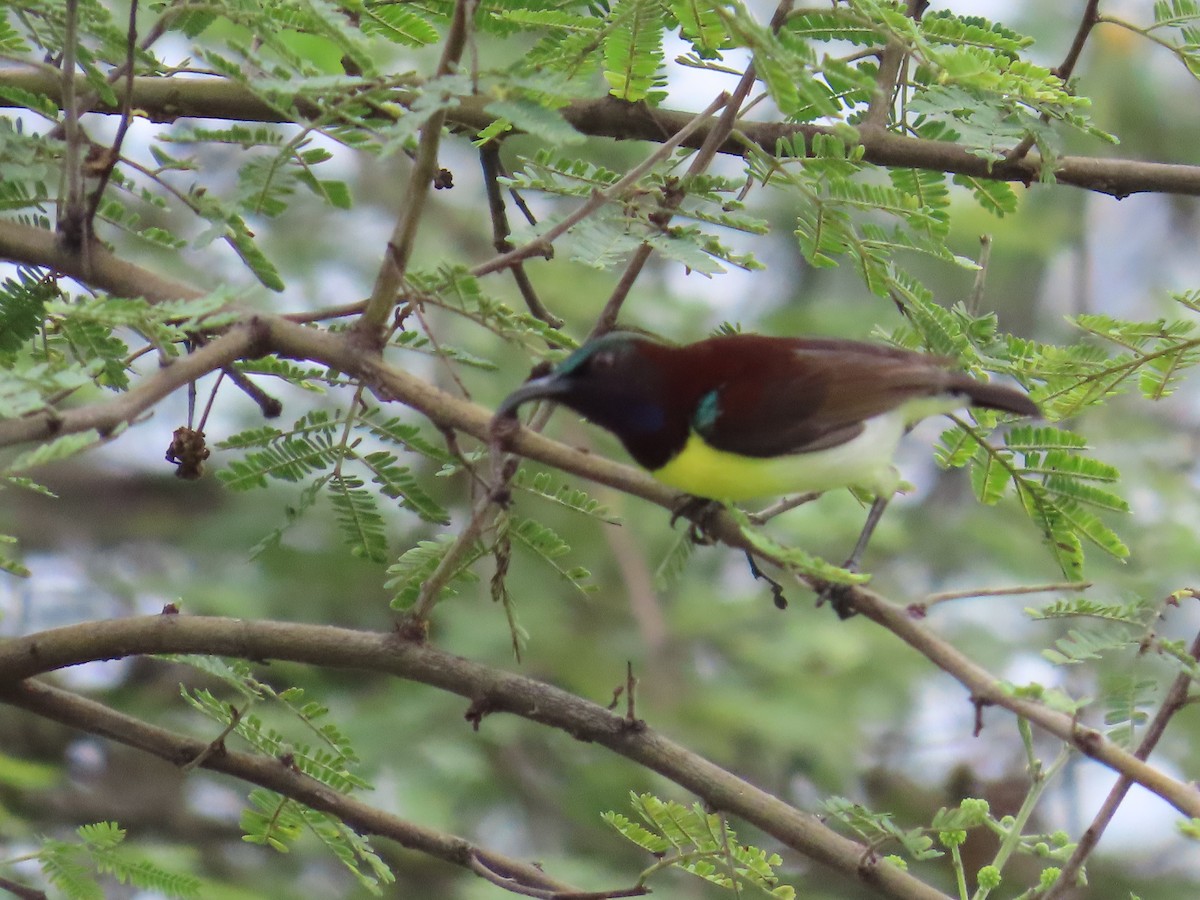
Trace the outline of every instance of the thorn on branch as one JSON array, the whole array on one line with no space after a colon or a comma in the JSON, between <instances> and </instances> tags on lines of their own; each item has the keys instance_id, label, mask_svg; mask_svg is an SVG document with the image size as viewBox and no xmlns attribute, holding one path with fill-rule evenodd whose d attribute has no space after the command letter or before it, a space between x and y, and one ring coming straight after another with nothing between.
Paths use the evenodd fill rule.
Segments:
<instances>
[{"instance_id":1,"label":"thorn on branch","mask_svg":"<svg viewBox=\"0 0 1200 900\"><path fill-rule=\"evenodd\" d=\"M230 720L221 733L198 754L193 758L180 766L183 771L190 771L202 765L206 760L215 755L219 754L223 755L226 751L225 740L234 730L240 722L242 715L241 711L231 703L228 708Z\"/></svg>"},{"instance_id":2,"label":"thorn on branch","mask_svg":"<svg viewBox=\"0 0 1200 900\"><path fill-rule=\"evenodd\" d=\"M429 624L427 620L411 616L399 620L394 627L394 631L397 637L407 642L422 644L428 640Z\"/></svg>"},{"instance_id":3,"label":"thorn on branch","mask_svg":"<svg viewBox=\"0 0 1200 900\"><path fill-rule=\"evenodd\" d=\"M626 700L626 710L624 725L627 730L636 732L645 730L647 724L642 720L637 718L635 711L636 691L638 680L634 675L631 661L627 661L626 683L623 687ZM616 701L616 694L614 694L614 705Z\"/></svg>"},{"instance_id":4,"label":"thorn on branch","mask_svg":"<svg viewBox=\"0 0 1200 900\"><path fill-rule=\"evenodd\" d=\"M233 365L222 368L224 372L232 382L258 405L264 418L269 419L278 417L283 412L283 405L281 401L267 393Z\"/></svg>"},{"instance_id":5,"label":"thorn on branch","mask_svg":"<svg viewBox=\"0 0 1200 900\"><path fill-rule=\"evenodd\" d=\"M486 697L482 697L473 701L464 715L464 719L470 723L474 731L478 732L483 719L496 710L493 701Z\"/></svg>"},{"instance_id":6,"label":"thorn on branch","mask_svg":"<svg viewBox=\"0 0 1200 900\"><path fill-rule=\"evenodd\" d=\"M1076 722L1072 734L1073 744L1088 756L1094 756L1098 747L1103 743L1103 737L1099 732L1093 729L1081 726Z\"/></svg>"},{"instance_id":7,"label":"thorn on branch","mask_svg":"<svg viewBox=\"0 0 1200 900\"><path fill-rule=\"evenodd\" d=\"M983 708L993 705L992 701L976 696L972 696L971 701L974 707L974 724L972 736L977 737L981 734L984 726L983 719Z\"/></svg>"}]
</instances>

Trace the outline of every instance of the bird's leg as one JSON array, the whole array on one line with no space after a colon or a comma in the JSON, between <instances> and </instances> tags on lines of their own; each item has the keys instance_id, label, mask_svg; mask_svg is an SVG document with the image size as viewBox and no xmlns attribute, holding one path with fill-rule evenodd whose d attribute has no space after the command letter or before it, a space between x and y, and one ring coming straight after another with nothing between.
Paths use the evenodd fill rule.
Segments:
<instances>
[{"instance_id":1,"label":"bird's leg","mask_svg":"<svg viewBox=\"0 0 1200 900\"><path fill-rule=\"evenodd\" d=\"M710 519L724 507L719 501L692 495L683 495L672 511L670 525L672 529L679 518L690 519L688 535L694 544L707 545L715 543L708 526Z\"/></svg>"},{"instance_id":2,"label":"bird's leg","mask_svg":"<svg viewBox=\"0 0 1200 900\"><path fill-rule=\"evenodd\" d=\"M879 495L874 500L861 533L851 554L841 568L857 573L861 558L888 504L890 497ZM830 584L818 595L817 606L821 605L828 600L832 608L842 620L854 616L855 612L849 603L847 595L847 586Z\"/></svg>"},{"instance_id":3,"label":"bird's leg","mask_svg":"<svg viewBox=\"0 0 1200 900\"><path fill-rule=\"evenodd\" d=\"M757 579L764 580L770 585L774 603L779 610L787 609L788 603L781 584L763 572L759 567L751 551L744 550L752 575Z\"/></svg>"},{"instance_id":4,"label":"bird's leg","mask_svg":"<svg viewBox=\"0 0 1200 900\"><path fill-rule=\"evenodd\" d=\"M869 541L881 518L883 513L887 506L890 498L879 496L873 502L862 531L850 556L843 567L851 571L856 571L859 563Z\"/></svg>"}]
</instances>

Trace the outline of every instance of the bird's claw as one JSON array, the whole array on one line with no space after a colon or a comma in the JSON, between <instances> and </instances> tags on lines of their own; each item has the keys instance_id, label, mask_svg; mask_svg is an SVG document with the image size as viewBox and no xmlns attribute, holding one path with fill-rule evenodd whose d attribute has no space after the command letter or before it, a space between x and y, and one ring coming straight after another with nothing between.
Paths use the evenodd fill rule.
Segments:
<instances>
[{"instance_id":1,"label":"bird's claw","mask_svg":"<svg viewBox=\"0 0 1200 900\"><path fill-rule=\"evenodd\" d=\"M842 621L859 614L851 598L850 585L831 583L827 583L817 594L816 606L819 607L828 602L831 608Z\"/></svg>"},{"instance_id":2,"label":"bird's claw","mask_svg":"<svg viewBox=\"0 0 1200 900\"><path fill-rule=\"evenodd\" d=\"M672 529L680 518L689 518L688 537L694 543L700 545L710 545L717 542L710 527L711 519L724 507L720 502L706 498L689 495L683 495L673 508L670 523Z\"/></svg>"}]
</instances>

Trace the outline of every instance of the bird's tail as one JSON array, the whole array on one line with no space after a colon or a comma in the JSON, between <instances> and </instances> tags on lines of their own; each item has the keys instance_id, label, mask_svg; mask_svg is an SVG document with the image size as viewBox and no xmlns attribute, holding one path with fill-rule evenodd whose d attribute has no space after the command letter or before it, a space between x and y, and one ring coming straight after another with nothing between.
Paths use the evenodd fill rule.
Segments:
<instances>
[{"instance_id":1,"label":"bird's tail","mask_svg":"<svg viewBox=\"0 0 1200 900\"><path fill-rule=\"evenodd\" d=\"M970 405L998 410L1022 416L1040 417L1041 413L1037 405L1022 391L1003 385L981 382L967 376L962 376L962 381L954 386L970 399Z\"/></svg>"}]
</instances>

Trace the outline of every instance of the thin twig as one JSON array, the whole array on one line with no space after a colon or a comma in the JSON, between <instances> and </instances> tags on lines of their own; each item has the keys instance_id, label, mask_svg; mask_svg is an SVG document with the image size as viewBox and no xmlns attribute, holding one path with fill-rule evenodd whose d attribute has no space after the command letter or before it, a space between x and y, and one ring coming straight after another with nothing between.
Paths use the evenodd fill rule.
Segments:
<instances>
[{"instance_id":1,"label":"thin twig","mask_svg":"<svg viewBox=\"0 0 1200 900\"><path fill-rule=\"evenodd\" d=\"M1088 0L1085 9L1072 43L1064 60L1059 66L1051 70L1052 74L1056 75L1063 81L1064 87L1071 77L1092 29L1101 21L1098 11L1099 0ZM1005 161L1022 160L1035 145L1035 138L1029 133L1019 143L1005 154ZM1049 116L1045 113L1041 117L1042 122L1049 122Z\"/></svg>"},{"instance_id":2,"label":"thin twig","mask_svg":"<svg viewBox=\"0 0 1200 900\"><path fill-rule=\"evenodd\" d=\"M1093 586L1093 582L1061 582L1018 586L986 588L977 588L931 593L920 603L921 607L926 608L943 602L968 598L991 596L1005 596L1062 591L1084 591Z\"/></svg>"},{"instance_id":3,"label":"thin twig","mask_svg":"<svg viewBox=\"0 0 1200 900\"><path fill-rule=\"evenodd\" d=\"M991 235L983 233L980 237L980 253L977 263L979 267L976 274L972 287L965 304L967 312L972 316L976 316L981 308L992 245Z\"/></svg>"},{"instance_id":4,"label":"thin twig","mask_svg":"<svg viewBox=\"0 0 1200 900\"><path fill-rule=\"evenodd\" d=\"M333 319L350 317L360 314L365 308L365 301L357 301L355 302L326 307L317 310L302 312L286 313L282 316L289 321L304 324L325 321Z\"/></svg>"},{"instance_id":5,"label":"thin twig","mask_svg":"<svg viewBox=\"0 0 1200 900\"><path fill-rule=\"evenodd\" d=\"M1089 827L1083 833L1070 858L1063 866L1056 882L1044 896L1044 900L1057 900L1074 887L1078 875L1088 857L1092 853L1134 782L1127 774L1121 773ZM1193 678L1191 672L1183 671L1174 680L1134 754L1136 758L1145 761L1161 739L1171 718L1186 705ZM1191 657L1200 661L1200 634L1194 640L1189 650Z\"/></svg>"},{"instance_id":6,"label":"thin twig","mask_svg":"<svg viewBox=\"0 0 1200 900\"><path fill-rule=\"evenodd\" d=\"M752 524L762 525L771 519L793 509L811 502L822 496L822 492L808 492L781 500L756 513L752 513L748 517Z\"/></svg>"},{"instance_id":7,"label":"thin twig","mask_svg":"<svg viewBox=\"0 0 1200 900\"><path fill-rule=\"evenodd\" d=\"M84 232L81 130L79 124L80 109L76 102L75 75L78 34L78 0L66 0L62 61L61 62L65 143L64 161L65 203L59 210L58 229L67 246L74 250L84 249L87 242Z\"/></svg>"},{"instance_id":8,"label":"thin twig","mask_svg":"<svg viewBox=\"0 0 1200 900\"><path fill-rule=\"evenodd\" d=\"M664 142L645 160L612 185L601 191L597 191L575 211L536 238L525 244L475 267L470 272L477 277L507 268L524 259L541 254L558 238L584 219L596 212L607 203L619 198L679 145L708 122L709 118L727 102L729 95L723 94L718 97L673 136Z\"/></svg>"},{"instance_id":9,"label":"thin twig","mask_svg":"<svg viewBox=\"0 0 1200 900\"><path fill-rule=\"evenodd\" d=\"M232 366L226 366L219 372L199 421L194 427L196 431L203 432L206 427L207 420L215 403L215 400L227 369L231 370ZM189 428L193 426L194 405L196 384L194 380L188 384L189 398L188 422Z\"/></svg>"},{"instance_id":10,"label":"thin twig","mask_svg":"<svg viewBox=\"0 0 1200 900\"><path fill-rule=\"evenodd\" d=\"M449 357L444 350L424 316L419 302L414 302L407 306L417 320L433 348L433 353L444 366L449 376L464 398L470 399L470 392L454 367Z\"/></svg>"},{"instance_id":11,"label":"thin twig","mask_svg":"<svg viewBox=\"0 0 1200 900\"><path fill-rule=\"evenodd\" d=\"M283 405L281 401L268 393L245 374L234 366L230 365L223 368L222 373L230 378L236 387L248 396L259 408L264 418L269 419L278 417L283 412Z\"/></svg>"},{"instance_id":12,"label":"thin twig","mask_svg":"<svg viewBox=\"0 0 1200 900\"><path fill-rule=\"evenodd\" d=\"M443 107L432 114L421 127L416 159L412 168L404 196L406 205L390 239L371 294L361 318L355 327L358 333L373 342L378 340L388 320L406 273L427 199L432 188L437 168L441 133L447 119L447 110ZM467 34L477 0L457 0L443 53L436 72L437 77L445 76L455 70L465 47Z\"/></svg>"},{"instance_id":13,"label":"thin twig","mask_svg":"<svg viewBox=\"0 0 1200 900\"><path fill-rule=\"evenodd\" d=\"M421 585L418 597L408 615L414 621L426 621L440 597L441 592L458 571L469 551L481 538L484 532L491 527L500 511L494 500L491 492L487 492L477 500L470 518L431 574Z\"/></svg>"},{"instance_id":14,"label":"thin twig","mask_svg":"<svg viewBox=\"0 0 1200 900\"><path fill-rule=\"evenodd\" d=\"M94 234L94 221L105 190L113 172L120 158L121 147L132 121L132 109L134 66L136 54L138 0L131 0L127 33L126 76L121 101L120 123L112 145L103 161L97 185L91 197L85 219L84 228L86 234Z\"/></svg>"},{"instance_id":15,"label":"thin twig","mask_svg":"<svg viewBox=\"0 0 1200 900\"><path fill-rule=\"evenodd\" d=\"M506 253L514 248L509 238L511 231L499 182L504 170L500 158L500 145L494 141L490 141L480 149L480 159L493 230L493 246L497 253ZM511 267L513 277L531 315L545 322L553 328L561 328L564 322L547 309L537 294L521 262Z\"/></svg>"},{"instance_id":16,"label":"thin twig","mask_svg":"<svg viewBox=\"0 0 1200 900\"><path fill-rule=\"evenodd\" d=\"M514 894L545 900L615 900L621 898L644 896L650 893L650 889L642 886L604 891L561 891L542 888L528 885L511 876L496 871L476 854L472 854L468 860L468 867L481 878Z\"/></svg>"},{"instance_id":17,"label":"thin twig","mask_svg":"<svg viewBox=\"0 0 1200 900\"><path fill-rule=\"evenodd\" d=\"M901 77L906 63L908 50L904 40L897 35L891 34L881 54L874 90L862 123L864 129L882 131L886 129L897 89L906 80ZM915 21L919 21L929 4L929 0L907 0L906 9L907 16Z\"/></svg>"},{"instance_id":18,"label":"thin twig","mask_svg":"<svg viewBox=\"0 0 1200 900\"><path fill-rule=\"evenodd\" d=\"M756 71L753 61L747 66L734 90L730 95L719 118L710 130L696 155L692 159L683 181L677 189L665 195L654 218L655 224L662 229L666 228L675 211L686 195L688 179L695 177L707 169L735 127L742 105L756 81ZM620 312L632 288L652 254L652 246L644 242L635 251L601 311L587 338L591 339L607 333L616 327ZM777 31L787 19L794 0L781 0L772 18L770 29Z\"/></svg>"},{"instance_id":19,"label":"thin twig","mask_svg":"<svg viewBox=\"0 0 1200 900\"><path fill-rule=\"evenodd\" d=\"M48 895L42 891L25 885L7 878L0 877L0 890L4 890L20 900L48 900Z\"/></svg>"},{"instance_id":20,"label":"thin twig","mask_svg":"<svg viewBox=\"0 0 1200 900\"><path fill-rule=\"evenodd\" d=\"M418 825L374 808L349 795L330 788L271 756L226 750L203 757L199 767L228 775L273 791L313 809L328 813L363 835L376 835L460 867L467 867L467 857L475 856L486 861L493 870L509 872L524 883L562 892L574 891L573 886L545 874L538 867L474 845L461 837ZM199 758L210 744L202 740L180 735L107 707L103 704L33 680L0 685L0 701L90 734L100 735L178 766ZM159 620L183 618L178 616L158 616Z\"/></svg>"},{"instance_id":21,"label":"thin twig","mask_svg":"<svg viewBox=\"0 0 1200 900\"><path fill-rule=\"evenodd\" d=\"M1099 0L1087 0L1084 12L1070 48L1063 62L1057 67L1051 71L1065 83L1071 78L1086 43L1094 26L1100 21L1098 13Z\"/></svg>"}]
</instances>

